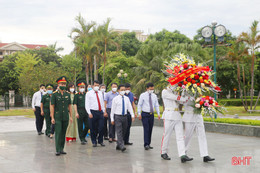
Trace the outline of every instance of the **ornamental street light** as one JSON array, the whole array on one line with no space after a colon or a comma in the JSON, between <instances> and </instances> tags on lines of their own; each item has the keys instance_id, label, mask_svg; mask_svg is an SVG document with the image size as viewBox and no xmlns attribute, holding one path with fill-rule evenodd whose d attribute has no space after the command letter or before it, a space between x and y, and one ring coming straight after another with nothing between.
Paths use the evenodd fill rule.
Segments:
<instances>
[{"instance_id":1,"label":"ornamental street light","mask_svg":"<svg viewBox=\"0 0 260 173\"><path fill-rule=\"evenodd\" d=\"M218 22L214 21L212 22L212 26L207 26L203 27L201 33L204 38L205 38L205 42L211 42L211 37L213 34L213 38L214 56L214 83L218 82L217 81L216 74L217 76L216 67L216 51L217 39L219 42L223 42L224 40L224 36L226 32L226 28L222 25L217 25L217 23ZM215 92L214 97L214 99L217 100L217 97ZM215 117L216 119L216 115L215 113Z\"/></svg>"},{"instance_id":2,"label":"ornamental street light","mask_svg":"<svg viewBox=\"0 0 260 173\"><path fill-rule=\"evenodd\" d=\"M121 69L117 75L117 76L120 80L122 85L123 81L124 82L128 75L127 73L123 73L125 72Z\"/></svg>"}]
</instances>

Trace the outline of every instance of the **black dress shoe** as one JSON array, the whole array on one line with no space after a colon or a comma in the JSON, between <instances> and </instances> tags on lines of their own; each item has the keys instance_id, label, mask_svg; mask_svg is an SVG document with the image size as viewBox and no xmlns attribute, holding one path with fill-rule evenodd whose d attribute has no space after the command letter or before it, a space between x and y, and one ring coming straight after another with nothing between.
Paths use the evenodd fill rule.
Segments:
<instances>
[{"instance_id":1,"label":"black dress shoe","mask_svg":"<svg viewBox=\"0 0 260 173\"><path fill-rule=\"evenodd\" d=\"M56 152L55 154L56 156L60 156L61 153L60 152Z\"/></svg>"},{"instance_id":2,"label":"black dress shoe","mask_svg":"<svg viewBox=\"0 0 260 173\"><path fill-rule=\"evenodd\" d=\"M144 147L146 149L144 150L149 150L150 148L148 145Z\"/></svg>"},{"instance_id":3,"label":"black dress shoe","mask_svg":"<svg viewBox=\"0 0 260 173\"><path fill-rule=\"evenodd\" d=\"M104 140L109 140L109 138L108 137L104 137Z\"/></svg>"},{"instance_id":4,"label":"black dress shoe","mask_svg":"<svg viewBox=\"0 0 260 173\"><path fill-rule=\"evenodd\" d=\"M193 159L194 158L190 158L186 155L182 156L181 157L181 162L184 163L187 161L192 161Z\"/></svg>"},{"instance_id":5,"label":"black dress shoe","mask_svg":"<svg viewBox=\"0 0 260 173\"><path fill-rule=\"evenodd\" d=\"M38 131L38 135L41 135L45 133L39 132Z\"/></svg>"},{"instance_id":6,"label":"black dress shoe","mask_svg":"<svg viewBox=\"0 0 260 173\"><path fill-rule=\"evenodd\" d=\"M97 147L97 144L93 144L93 147Z\"/></svg>"},{"instance_id":7,"label":"black dress shoe","mask_svg":"<svg viewBox=\"0 0 260 173\"><path fill-rule=\"evenodd\" d=\"M203 159L204 162L213 161L216 159L214 158L209 157L211 156L205 156Z\"/></svg>"},{"instance_id":8,"label":"black dress shoe","mask_svg":"<svg viewBox=\"0 0 260 173\"><path fill-rule=\"evenodd\" d=\"M149 149L153 149L153 147L149 146Z\"/></svg>"},{"instance_id":9,"label":"black dress shoe","mask_svg":"<svg viewBox=\"0 0 260 173\"><path fill-rule=\"evenodd\" d=\"M82 140L86 143L87 143L87 140L86 139Z\"/></svg>"},{"instance_id":10,"label":"black dress shoe","mask_svg":"<svg viewBox=\"0 0 260 173\"><path fill-rule=\"evenodd\" d=\"M126 143L124 144L126 145L133 145L133 143L128 142Z\"/></svg>"},{"instance_id":11,"label":"black dress shoe","mask_svg":"<svg viewBox=\"0 0 260 173\"><path fill-rule=\"evenodd\" d=\"M85 145L87 143L85 141L81 141L81 145Z\"/></svg>"},{"instance_id":12,"label":"black dress shoe","mask_svg":"<svg viewBox=\"0 0 260 173\"><path fill-rule=\"evenodd\" d=\"M61 150L60 154L68 154L66 152L62 151Z\"/></svg>"},{"instance_id":13,"label":"black dress shoe","mask_svg":"<svg viewBox=\"0 0 260 173\"><path fill-rule=\"evenodd\" d=\"M123 152L127 149L124 147L120 150Z\"/></svg>"},{"instance_id":14,"label":"black dress shoe","mask_svg":"<svg viewBox=\"0 0 260 173\"><path fill-rule=\"evenodd\" d=\"M119 146L116 146L116 150L121 150Z\"/></svg>"},{"instance_id":15,"label":"black dress shoe","mask_svg":"<svg viewBox=\"0 0 260 173\"><path fill-rule=\"evenodd\" d=\"M165 160L171 160L171 159L167 154L166 152L165 154L161 154L161 157Z\"/></svg>"},{"instance_id":16,"label":"black dress shoe","mask_svg":"<svg viewBox=\"0 0 260 173\"><path fill-rule=\"evenodd\" d=\"M103 143L98 143L103 147L105 147L105 144Z\"/></svg>"}]
</instances>

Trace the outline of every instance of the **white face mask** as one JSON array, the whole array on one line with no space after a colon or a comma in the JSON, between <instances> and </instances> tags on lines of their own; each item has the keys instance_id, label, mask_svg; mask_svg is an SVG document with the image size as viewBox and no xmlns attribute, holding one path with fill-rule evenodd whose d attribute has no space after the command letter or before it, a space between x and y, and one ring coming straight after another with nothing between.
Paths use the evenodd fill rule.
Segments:
<instances>
[{"instance_id":1,"label":"white face mask","mask_svg":"<svg viewBox=\"0 0 260 173\"><path fill-rule=\"evenodd\" d=\"M70 92L74 92L76 90L74 88L70 88Z\"/></svg>"},{"instance_id":2,"label":"white face mask","mask_svg":"<svg viewBox=\"0 0 260 173\"><path fill-rule=\"evenodd\" d=\"M100 92L105 92L107 90L103 88L104 89L99 89L102 91Z\"/></svg>"},{"instance_id":3,"label":"white face mask","mask_svg":"<svg viewBox=\"0 0 260 173\"><path fill-rule=\"evenodd\" d=\"M112 88L112 91L115 92L117 91L117 88Z\"/></svg>"},{"instance_id":4,"label":"white face mask","mask_svg":"<svg viewBox=\"0 0 260 173\"><path fill-rule=\"evenodd\" d=\"M41 90L39 91L43 93L45 91L43 89L39 89Z\"/></svg>"},{"instance_id":5,"label":"white face mask","mask_svg":"<svg viewBox=\"0 0 260 173\"><path fill-rule=\"evenodd\" d=\"M122 95L122 97L125 93L125 91L120 91L120 95Z\"/></svg>"},{"instance_id":6,"label":"white face mask","mask_svg":"<svg viewBox=\"0 0 260 173\"><path fill-rule=\"evenodd\" d=\"M85 92L85 88L81 88L78 90L82 93Z\"/></svg>"},{"instance_id":7,"label":"white face mask","mask_svg":"<svg viewBox=\"0 0 260 173\"><path fill-rule=\"evenodd\" d=\"M154 90L148 90L148 93L154 93Z\"/></svg>"},{"instance_id":8,"label":"white face mask","mask_svg":"<svg viewBox=\"0 0 260 173\"><path fill-rule=\"evenodd\" d=\"M98 85L97 87L96 85L94 88L94 91L98 91L99 89Z\"/></svg>"},{"instance_id":9,"label":"white face mask","mask_svg":"<svg viewBox=\"0 0 260 173\"><path fill-rule=\"evenodd\" d=\"M130 90L126 90L125 93L128 94L130 93Z\"/></svg>"}]
</instances>

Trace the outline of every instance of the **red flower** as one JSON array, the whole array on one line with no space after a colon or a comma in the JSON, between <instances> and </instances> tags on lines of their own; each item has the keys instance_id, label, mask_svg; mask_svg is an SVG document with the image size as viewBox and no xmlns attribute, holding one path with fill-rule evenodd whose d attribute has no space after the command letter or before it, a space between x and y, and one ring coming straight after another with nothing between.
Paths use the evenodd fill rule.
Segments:
<instances>
[{"instance_id":1,"label":"red flower","mask_svg":"<svg viewBox=\"0 0 260 173\"><path fill-rule=\"evenodd\" d=\"M170 69L168 69L165 71L171 74L174 72Z\"/></svg>"},{"instance_id":2,"label":"red flower","mask_svg":"<svg viewBox=\"0 0 260 173\"><path fill-rule=\"evenodd\" d=\"M202 101L199 102L201 106L202 105L205 103Z\"/></svg>"},{"instance_id":3,"label":"red flower","mask_svg":"<svg viewBox=\"0 0 260 173\"><path fill-rule=\"evenodd\" d=\"M202 79L201 78L200 83L204 83L204 80Z\"/></svg>"},{"instance_id":4,"label":"red flower","mask_svg":"<svg viewBox=\"0 0 260 173\"><path fill-rule=\"evenodd\" d=\"M213 104L213 100L211 100L210 99L209 104Z\"/></svg>"},{"instance_id":5,"label":"red flower","mask_svg":"<svg viewBox=\"0 0 260 173\"><path fill-rule=\"evenodd\" d=\"M221 91L220 87L217 86L216 85L215 90L220 91Z\"/></svg>"},{"instance_id":6,"label":"red flower","mask_svg":"<svg viewBox=\"0 0 260 173\"><path fill-rule=\"evenodd\" d=\"M187 78L187 82L191 82L193 80L191 78Z\"/></svg>"},{"instance_id":7,"label":"red flower","mask_svg":"<svg viewBox=\"0 0 260 173\"><path fill-rule=\"evenodd\" d=\"M215 102L215 105L218 106L218 102Z\"/></svg>"},{"instance_id":8,"label":"red flower","mask_svg":"<svg viewBox=\"0 0 260 173\"><path fill-rule=\"evenodd\" d=\"M183 82L185 86L188 82L186 81L185 81Z\"/></svg>"},{"instance_id":9,"label":"red flower","mask_svg":"<svg viewBox=\"0 0 260 173\"><path fill-rule=\"evenodd\" d=\"M199 79L199 75L195 75L196 76L194 77L197 81Z\"/></svg>"},{"instance_id":10,"label":"red flower","mask_svg":"<svg viewBox=\"0 0 260 173\"><path fill-rule=\"evenodd\" d=\"M192 84L195 84L197 82L194 80L192 80Z\"/></svg>"},{"instance_id":11,"label":"red flower","mask_svg":"<svg viewBox=\"0 0 260 173\"><path fill-rule=\"evenodd\" d=\"M208 100L209 100L209 96L206 96L205 99Z\"/></svg>"},{"instance_id":12,"label":"red flower","mask_svg":"<svg viewBox=\"0 0 260 173\"><path fill-rule=\"evenodd\" d=\"M183 83L178 83L178 87L179 85L181 88L182 84Z\"/></svg>"},{"instance_id":13,"label":"red flower","mask_svg":"<svg viewBox=\"0 0 260 173\"><path fill-rule=\"evenodd\" d=\"M197 83L197 86L200 86L200 83Z\"/></svg>"},{"instance_id":14,"label":"red flower","mask_svg":"<svg viewBox=\"0 0 260 173\"><path fill-rule=\"evenodd\" d=\"M188 64L184 64L183 67L185 69L187 69L188 68Z\"/></svg>"}]
</instances>

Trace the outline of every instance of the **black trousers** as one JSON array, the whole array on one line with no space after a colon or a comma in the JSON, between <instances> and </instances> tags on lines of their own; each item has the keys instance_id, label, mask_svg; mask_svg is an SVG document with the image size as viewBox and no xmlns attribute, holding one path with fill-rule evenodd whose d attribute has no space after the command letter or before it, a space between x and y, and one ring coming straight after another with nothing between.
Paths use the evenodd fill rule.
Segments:
<instances>
[{"instance_id":1,"label":"black trousers","mask_svg":"<svg viewBox=\"0 0 260 173\"><path fill-rule=\"evenodd\" d=\"M151 142L152 133L154 122L154 114L146 113L147 112L143 112L141 113L142 119L143 128L144 134L144 146L149 146Z\"/></svg>"},{"instance_id":2,"label":"black trousers","mask_svg":"<svg viewBox=\"0 0 260 173\"><path fill-rule=\"evenodd\" d=\"M104 120L104 115L103 111L97 111L91 110L91 112L93 116L93 118L89 118L89 125L91 133L91 138L92 144L97 144L97 134L98 136L98 143L103 143L103 136Z\"/></svg>"},{"instance_id":3,"label":"black trousers","mask_svg":"<svg viewBox=\"0 0 260 173\"><path fill-rule=\"evenodd\" d=\"M127 125L126 132L124 137L124 141L125 143L129 143L130 130L132 122L132 118L130 113L128 111L126 117L127 115Z\"/></svg>"},{"instance_id":4,"label":"black trousers","mask_svg":"<svg viewBox=\"0 0 260 173\"><path fill-rule=\"evenodd\" d=\"M108 117L104 117L104 137L108 137L108 122L107 124L108 121Z\"/></svg>"},{"instance_id":5,"label":"black trousers","mask_svg":"<svg viewBox=\"0 0 260 173\"><path fill-rule=\"evenodd\" d=\"M36 126L37 132L42 132L43 125L44 121L44 116L41 115L41 111L40 107L36 106L35 107L36 111L34 112L36 120Z\"/></svg>"}]
</instances>

